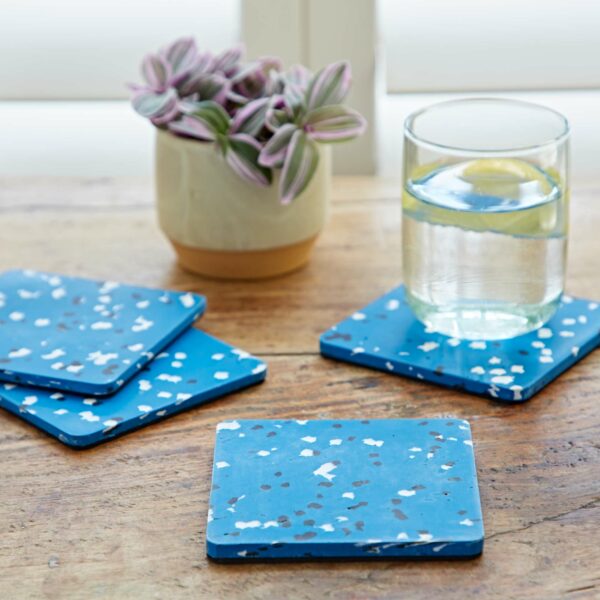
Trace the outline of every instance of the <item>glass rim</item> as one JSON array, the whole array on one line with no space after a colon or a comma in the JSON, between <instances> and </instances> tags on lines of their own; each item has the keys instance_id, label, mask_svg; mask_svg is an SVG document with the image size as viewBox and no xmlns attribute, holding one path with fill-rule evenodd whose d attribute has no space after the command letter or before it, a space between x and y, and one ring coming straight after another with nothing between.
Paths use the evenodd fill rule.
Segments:
<instances>
[{"instance_id":1,"label":"glass rim","mask_svg":"<svg viewBox=\"0 0 600 600\"><path fill-rule=\"evenodd\" d=\"M428 105L410 113L404 121L404 136L416 144L446 154L457 154L463 156L480 156L505 157L530 154L542 151L546 148L560 145L569 138L571 131L568 119L559 111L541 104L516 99L493 97L468 97L443 101ZM477 149L439 143L422 137L414 131L414 123L417 118L433 110L451 105L467 105L471 103L482 103L493 102L532 109L542 112L550 113L559 119L562 125L562 130L559 134L537 143L520 146L497 148L498 149L489 148Z\"/></svg>"}]
</instances>

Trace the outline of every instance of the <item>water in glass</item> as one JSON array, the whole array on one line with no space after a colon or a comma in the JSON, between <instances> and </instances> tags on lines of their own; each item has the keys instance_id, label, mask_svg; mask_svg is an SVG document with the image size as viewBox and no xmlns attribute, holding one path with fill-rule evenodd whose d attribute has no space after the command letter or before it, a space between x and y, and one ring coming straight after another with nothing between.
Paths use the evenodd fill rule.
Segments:
<instances>
[{"instance_id":1,"label":"water in glass","mask_svg":"<svg viewBox=\"0 0 600 600\"><path fill-rule=\"evenodd\" d=\"M406 181L403 196L403 265L408 301L416 315L434 330L466 339L502 339L516 336L539 326L553 314L561 297L565 273L568 192L560 187L558 176L524 160L505 158L482 158L463 161L440 167L423 165Z\"/></svg>"}]
</instances>

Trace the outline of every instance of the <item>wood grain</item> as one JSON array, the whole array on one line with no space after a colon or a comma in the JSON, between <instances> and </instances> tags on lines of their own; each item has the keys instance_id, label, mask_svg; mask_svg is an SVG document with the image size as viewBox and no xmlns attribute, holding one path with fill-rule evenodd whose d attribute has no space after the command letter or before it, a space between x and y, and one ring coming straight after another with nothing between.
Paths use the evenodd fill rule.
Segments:
<instances>
[{"instance_id":1,"label":"wood grain","mask_svg":"<svg viewBox=\"0 0 600 600\"><path fill-rule=\"evenodd\" d=\"M199 325L204 329L269 360L268 382L88 451L71 451L8 413L0 413L0 598L111 598L391 599L472 598L566 599L600 598L600 351L589 356L526 404L511 406L323 359L317 353L318 333L401 280L398 183L366 178L336 179L332 218L309 267L288 277L264 282L230 283L196 278L174 266L172 252L155 225L150 182L118 180L0 180L0 268L24 267L202 292L208 296L209 310ZM204 535L215 423L226 418L379 418L451 416L467 417L473 426L486 530L485 554L475 561L315 563L266 565L216 565L205 559ZM574 192L568 292L600 299L599 261L600 251L598 190L588 187Z\"/></svg>"}]
</instances>

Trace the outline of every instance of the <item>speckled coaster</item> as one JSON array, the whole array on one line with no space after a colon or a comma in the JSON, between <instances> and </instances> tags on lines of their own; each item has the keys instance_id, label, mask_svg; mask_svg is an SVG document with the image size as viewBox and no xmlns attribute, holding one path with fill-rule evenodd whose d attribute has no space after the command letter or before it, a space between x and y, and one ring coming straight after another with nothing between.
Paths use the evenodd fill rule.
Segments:
<instances>
[{"instance_id":1,"label":"speckled coaster","mask_svg":"<svg viewBox=\"0 0 600 600\"><path fill-rule=\"evenodd\" d=\"M405 420L328 420L318 421L242 420L219 423L217 430L207 534L208 557L222 561L237 561L282 559L439 557L472 557L481 553L484 535L470 427L466 421L453 419Z\"/></svg>"},{"instance_id":2,"label":"speckled coaster","mask_svg":"<svg viewBox=\"0 0 600 600\"><path fill-rule=\"evenodd\" d=\"M129 286L109 281L98 281L16 269L0 275L0 379L32 385L55 388L86 394L108 394L119 388L158 352L190 325L205 309L205 298L194 294Z\"/></svg>"},{"instance_id":3,"label":"speckled coaster","mask_svg":"<svg viewBox=\"0 0 600 600\"><path fill-rule=\"evenodd\" d=\"M266 364L240 349L235 348L196 329L191 329L179 337L140 372L125 386L111 396L87 398L83 396L21 386L10 383L0 384L0 406L47 432L69 446L83 448L109 440L128 432L204 403L263 380L266 374Z\"/></svg>"},{"instance_id":4,"label":"speckled coaster","mask_svg":"<svg viewBox=\"0 0 600 600\"><path fill-rule=\"evenodd\" d=\"M404 286L399 286L324 333L320 339L321 353L328 357L377 369L511 402L525 401L600 344L600 311L598 303L564 296L558 311L545 326L531 333L507 340L486 342L461 340L430 332L414 316L404 299Z\"/></svg>"}]
</instances>

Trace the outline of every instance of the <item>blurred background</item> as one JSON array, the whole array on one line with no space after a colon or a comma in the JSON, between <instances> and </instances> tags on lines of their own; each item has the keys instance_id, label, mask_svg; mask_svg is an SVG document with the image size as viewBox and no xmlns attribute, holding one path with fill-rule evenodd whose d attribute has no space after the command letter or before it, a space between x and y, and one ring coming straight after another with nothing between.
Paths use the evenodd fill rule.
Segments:
<instances>
[{"instance_id":1,"label":"blurred background","mask_svg":"<svg viewBox=\"0 0 600 600\"><path fill-rule=\"evenodd\" d=\"M350 58L354 73L354 89L348 103L366 115L371 125L368 136L336 149L335 172L400 176L403 120L414 109L448 98L487 95L518 98L549 105L567 116L572 126L572 172L575 183L590 179L596 172L596 151L600 137L600 3L593 0L416 0L154 0L150 2L138 0L1 0L0 17L0 176L149 176L152 171L152 126L129 108L127 82L140 81L138 69L143 55L182 35L195 35L201 48L217 51L240 42L245 44L249 59L266 54L282 56L287 64L301 62L314 69L334 59Z\"/></svg>"}]
</instances>

